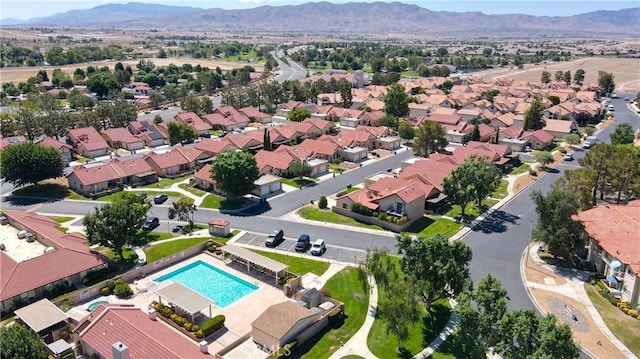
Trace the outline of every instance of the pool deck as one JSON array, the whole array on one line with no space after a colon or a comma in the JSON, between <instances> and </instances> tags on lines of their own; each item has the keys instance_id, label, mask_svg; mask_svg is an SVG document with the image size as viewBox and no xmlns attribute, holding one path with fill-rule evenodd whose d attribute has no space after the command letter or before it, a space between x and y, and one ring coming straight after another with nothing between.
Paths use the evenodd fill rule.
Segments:
<instances>
[{"instance_id":1,"label":"pool deck","mask_svg":"<svg viewBox=\"0 0 640 359\"><path fill-rule=\"evenodd\" d=\"M243 267L233 263L228 265L221 261L207 254L199 254L193 257L154 273L144 278L137 280L132 286L136 292L135 296L127 300L111 300L112 303L123 303L132 304L147 313L151 302L160 299L153 292L163 283L154 283L155 279L187 265L200 260L225 271L259 287L258 289L224 308L211 307L211 316L222 314L226 317L225 326L228 330L210 340L209 353L217 353L233 342L251 331L251 323L271 305L292 300L283 294L282 290L276 287L274 278L254 272L250 275L243 271ZM204 309L203 313L209 317L209 309Z\"/></svg>"}]
</instances>

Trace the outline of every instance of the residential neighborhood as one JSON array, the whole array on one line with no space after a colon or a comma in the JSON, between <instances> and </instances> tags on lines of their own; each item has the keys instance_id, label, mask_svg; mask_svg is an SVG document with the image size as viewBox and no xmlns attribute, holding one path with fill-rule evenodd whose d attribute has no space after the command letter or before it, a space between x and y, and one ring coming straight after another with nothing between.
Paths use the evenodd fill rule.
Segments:
<instances>
[{"instance_id":1,"label":"residential neighborhood","mask_svg":"<svg viewBox=\"0 0 640 359\"><path fill-rule=\"evenodd\" d=\"M630 90L634 78L615 78L607 67L597 72L597 81L586 81L582 65L598 56L563 53L568 59L518 64L516 56L502 62L497 49L464 43L428 49L441 58L420 66L410 64L427 55L419 46L371 41L370 50L386 54L386 60L351 53L361 40L348 39L342 46L326 39L318 42L291 35L292 42L268 38L213 50L186 37L149 38L154 57L112 56L99 61L109 66L67 71L49 63L74 51L71 45L46 50L46 63L33 68L34 80L14 87L3 81L0 198L0 337L0 356L57 358L380 358L413 357L453 358L488 357L637 358L640 354L640 199L640 97ZM498 62L469 71L461 63L481 56ZM523 331L533 338L529 349L521 345ZM3 66L0 75L21 65ZM531 71L539 80L520 76ZM109 42L104 49L122 48Z\"/></svg>"}]
</instances>

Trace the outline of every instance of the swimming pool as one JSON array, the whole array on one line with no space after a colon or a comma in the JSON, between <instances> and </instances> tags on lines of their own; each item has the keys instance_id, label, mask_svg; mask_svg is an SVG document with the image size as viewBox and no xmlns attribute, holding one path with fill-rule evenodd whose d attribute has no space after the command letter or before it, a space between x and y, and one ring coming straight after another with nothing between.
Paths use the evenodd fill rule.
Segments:
<instances>
[{"instance_id":1,"label":"swimming pool","mask_svg":"<svg viewBox=\"0 0 640 359\"><path fill-rule=\"evenodd\" d=\"M159 283L169 280L180 283L212 300L218 307L223 308L231 304L258 289L259 287L228 273L200 260L195 262L153 280Z\"/></svg>"}]
</instances>

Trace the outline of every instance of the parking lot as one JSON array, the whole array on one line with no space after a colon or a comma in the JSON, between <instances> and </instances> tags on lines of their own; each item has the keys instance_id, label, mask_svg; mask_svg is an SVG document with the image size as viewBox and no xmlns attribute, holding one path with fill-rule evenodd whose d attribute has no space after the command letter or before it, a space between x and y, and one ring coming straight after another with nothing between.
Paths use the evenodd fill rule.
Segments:
<instances>
[{"instance_id":1,"label":"parking lot","mask_svg":"<svg viewBox=\"0 0 640 359\"><path fill-rule=\"evenodd\" d=\"M248 232L236 240L237 243L245 244L258 247L263 250L285 253L298 253L307 256L320 259L333 260L344 262L352 262L363 259L365 256L365 251L326 244L327 250L322 256L314 256L310 254L308 249L306 252L296 252L294 248L297 240L297 238L286 237L286 233L283 241L275 247L265 247L265 241L267 235ZM318 238L311 238L311 243L312 243Z\"/></svg>"}]
</instances>

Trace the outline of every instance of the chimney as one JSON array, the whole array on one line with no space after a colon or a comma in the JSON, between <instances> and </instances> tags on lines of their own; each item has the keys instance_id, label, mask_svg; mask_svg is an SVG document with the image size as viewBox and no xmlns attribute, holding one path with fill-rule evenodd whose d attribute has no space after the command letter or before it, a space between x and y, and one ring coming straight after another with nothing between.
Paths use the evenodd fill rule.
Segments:
<instances>
[{"instance_id":1,"label":"chimney","mask_svg":"<svg viewBox=\"0 0 640 359\"><path fill-rule=\"evenodd\" d=\"M117 341L119 342L115 342L112 346L112 355L113 359L129 359L129 350L127 346L121 342Z\"/></svg>"},{"instance_id":2,"label":"chimney","mask_svg":"<svg viewBox=\"0 0 640 359\"><path fill-rule=\"evenodd\" d=\"M157 319L156 317L156 313L155 309L150 309L148 313L149 319L153 321L156 321Z\"/></svg>"},{"instance_id":3,"label":"chimney","mask_svg":"<svg viewBox=\"0 0 640 359\"><path fill-rule=\"evenodd\" d=\"M200 351L203 353L208 354L208 342L204 340L199 342ZM115 357L113 358L115 359Z\"/></svg>"}]
</instances>

